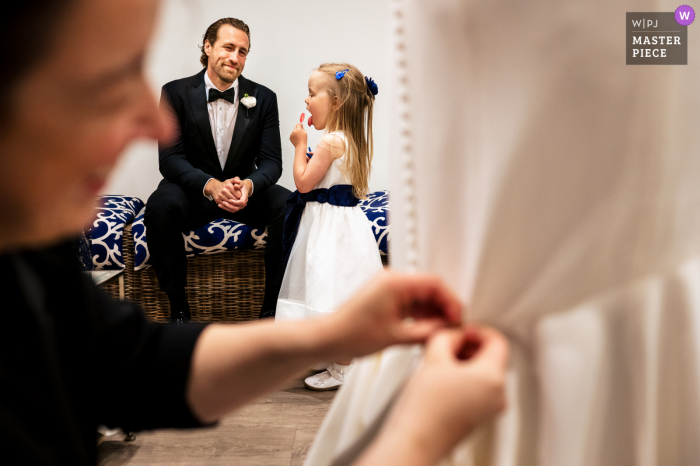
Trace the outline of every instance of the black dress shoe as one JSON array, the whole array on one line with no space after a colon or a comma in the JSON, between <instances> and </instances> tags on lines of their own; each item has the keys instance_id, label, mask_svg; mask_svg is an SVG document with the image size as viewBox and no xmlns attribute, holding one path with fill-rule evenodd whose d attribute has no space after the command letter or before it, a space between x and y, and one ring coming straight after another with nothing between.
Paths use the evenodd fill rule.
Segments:
<instances>
[{"instance_id":1,"label":"black dress shoe","mask_svg":"<svg viewBox=\"0 0 700 466\"><path fill-rule=\"evenodd\" d=\"M182 324L189 324L190 320L182 313L178 313L174 315L171 315L171 320L170 318L171 323Z\"/></svg>"},{"instance_id":2,"label":"black dress shoe","mask_svg":"<svg viewBox=\"0 0 700 466\"><path fill-rule=\"evenodd\" d=\"M274 318L276 313L276 311L274 310L267 310L265 311L261 310L259 314L259 319Z\"/></svg>"},{"instance_id":3,"label":"black dress shoe","mask_svg":"<svg viewBox=\"0 0 700 466\"><path fill-rule=\"evenodd\" d=\"M174 292L169 292L167 293L170 303L171 316L169 320L173 323L177 323L181 324L186 323L190 323L190 309L184 289Z\"/></svg>"}]
</instances>

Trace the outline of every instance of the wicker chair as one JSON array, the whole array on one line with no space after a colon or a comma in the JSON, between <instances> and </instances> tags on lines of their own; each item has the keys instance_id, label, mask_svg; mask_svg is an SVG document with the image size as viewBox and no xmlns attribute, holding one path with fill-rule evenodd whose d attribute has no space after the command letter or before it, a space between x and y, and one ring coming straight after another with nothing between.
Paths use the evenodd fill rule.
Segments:
<instances>
[{"instance_id":1,"label":"wicker chair","mask_svg":"<svg viewBox=\"0 0 700 466\"><path fill-rule=\"evenodd\" d=\"M199 256L188 259L188 270L186 292L191 306L192 320L199 322L239 322L257 319L257 315L262 304L265 284L264 250L237 250L208 256ZM151 321L164 322L169 321L170 311L167 295L159 289L158 281L152 267L141 271L134 271L134 247L130 224L124 228L122 252L125 266L123 275L125 299L140 304ZM119 298L119 285L117 276L101 285L106 292L115 298ZM388 265L388 256L382 255L383 264Z\"/></svg>"}]
</instances>

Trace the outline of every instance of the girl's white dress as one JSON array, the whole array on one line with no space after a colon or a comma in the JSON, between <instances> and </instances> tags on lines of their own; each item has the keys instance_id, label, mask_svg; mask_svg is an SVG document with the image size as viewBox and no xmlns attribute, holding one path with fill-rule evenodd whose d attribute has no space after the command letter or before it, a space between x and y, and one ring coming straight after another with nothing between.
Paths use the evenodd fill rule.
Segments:
<instances>
[{"instance_id":1,"label":"girl's white dress","mask_svg":"<svg viewBox=\"0 0 700 466\"><path fill-rule=\"evenodd\" d=\"M326 203L308 202L301 217L297 236L286 268L277 305L276 320L280 321L305 319L333 312L382 268L382 264L378 247L367 218L359 206L353 207L336 206ZM341 170L345 154L341 158L334 160L323 177L314 189L329 188L335 185L350 184ZM346 140L341 132L332 133Z\"/></svg>"}]
</instances>

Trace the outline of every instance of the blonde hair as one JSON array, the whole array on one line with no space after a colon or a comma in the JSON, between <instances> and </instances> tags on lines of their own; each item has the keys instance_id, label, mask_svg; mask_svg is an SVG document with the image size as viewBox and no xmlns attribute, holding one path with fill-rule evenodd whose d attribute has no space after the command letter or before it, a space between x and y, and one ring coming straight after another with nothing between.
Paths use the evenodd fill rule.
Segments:
<instances>
[{"instance_id":1,"label":"blonde hair","mask_svg":"<svg viewBox=\"0 0 700 466\"><path fill-rule=\"evenodd\" d=\"M342 168L343 172L353 186L353 192L356 197L364 199L370 190L368 185L373 153L372 120L374 97L369 90L363 74L355 67L349 64L324 63L316 71L326 74L329 86L327 91L333 100L334 104L329 115L326 127L327 132L342 131L346 139L346 155ZM341 79L336 79L335 73L348 70Z\"/></svg>"}]
</instances>

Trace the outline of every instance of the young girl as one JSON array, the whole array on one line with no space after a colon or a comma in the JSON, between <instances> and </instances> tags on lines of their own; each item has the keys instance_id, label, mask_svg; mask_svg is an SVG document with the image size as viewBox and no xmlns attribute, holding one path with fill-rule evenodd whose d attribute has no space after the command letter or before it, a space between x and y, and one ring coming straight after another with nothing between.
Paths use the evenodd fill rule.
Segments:
<instances>
[{"instance_id":1,"label":"young girl","mask_svg":"<svg viewBox=\"0 0 700 466\"><path fill-rule=\"evenodd\" d=\"M276 320L295 320L315 317L334 311L382 268L378 247L366 217L357 204L360 198L366 198L373 151L372 126L372 109L377 87L371 79L365 78L357 68L348 64L322 64L311 76L308 83L309 95L305 102L310 113L309 124L320 130L327 130L313 154L306 155L307 134L300 122L289 137L295 148L293 171L297 191L288 200L284 231L285 256L288 260L277 305ZM342 383L352 361L337 361L328 365L326 371L307 378L304 385L313 390L336 390Z\"/></svg>"}]
</instances>

